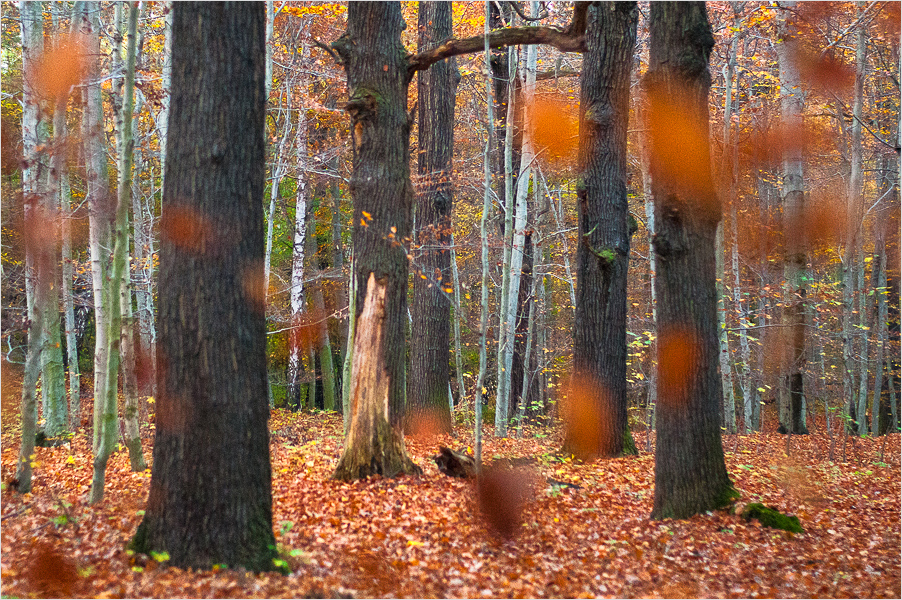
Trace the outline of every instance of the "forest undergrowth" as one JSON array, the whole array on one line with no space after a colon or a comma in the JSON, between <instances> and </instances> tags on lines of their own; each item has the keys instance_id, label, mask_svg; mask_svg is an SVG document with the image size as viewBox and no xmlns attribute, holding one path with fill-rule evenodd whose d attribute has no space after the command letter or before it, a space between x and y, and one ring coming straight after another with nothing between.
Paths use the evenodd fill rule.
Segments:
<instances>
[{"instance_id":1,"label":"forest undergrowth","mask_svg":"<svg viewBox=\"0 0 902 600\"><path fill-rule=\"evenodd\" d=\"M834 434L833 460L829 460L831 439L817 422L812 435L790 437L788 454L785 436L777 434L775 416L767 414L765 433L723 437L727 468L741 497L733 511L720 511L681 521L651 521L654 481L654 454L645 452L645 432L634 432L640 456L583 463L560 456L561 432L555 428L526 427L522 438L497 439L486 429L483 459L511 463L518 472L488 510L516 519L515 536L507 540L498 538L477 511L475 484L441 474L431 458L441 444L457 449L472 445L472 428L457 427L458 436L407 437L408 452L424 471L424 476L341 483L328 479L341 454L343 428L340 415L273 410L270 423L273 476L273 523L286 574L259 575L222 568L197 573L164 566L163 557L134 556L125 547L141 519L149 488L150 472L132 473L123 446L108 463L106 499L96 506L86 504L91 478L90 430L80 429L68 445L37 449L33 493L22 496L9 490L19 446L17 391L4 374L2 429L2 597L506 597L900 597L900 437L847 439L844 457L840 429ZM760 502L800 518L802 535L771 529L739 517L743 504ZM145 457L151 461L152 424L142 424ZM508 515L518 498L525 499L520 515Z\"/></svg>"}]
</instances>

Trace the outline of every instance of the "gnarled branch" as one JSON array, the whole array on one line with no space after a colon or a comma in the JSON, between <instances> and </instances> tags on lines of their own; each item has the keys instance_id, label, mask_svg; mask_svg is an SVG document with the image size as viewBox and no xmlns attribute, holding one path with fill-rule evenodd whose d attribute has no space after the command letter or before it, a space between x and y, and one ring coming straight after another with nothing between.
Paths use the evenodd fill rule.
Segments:
<instances>
[{"instance_id":1,"label":"gnarled branch","mask_svg":"<svg viewBox=\"0 0 902 600\"><path fill-rule=\"evenodd\" d=\"M504 28L491 32L488 37L488 45L492 48L499 48L515 45L547 44L564 52L585 52L586 46L584 37L587 18L588 2L575 2L572 23L564 30L554 27L522 27ZM407 76L411 78L416 71L428 69L432 64L450 57L485 51L485 37L481 35L463 39L451 39L430 50L410 56Z\"/></svg>"}]
</instances>

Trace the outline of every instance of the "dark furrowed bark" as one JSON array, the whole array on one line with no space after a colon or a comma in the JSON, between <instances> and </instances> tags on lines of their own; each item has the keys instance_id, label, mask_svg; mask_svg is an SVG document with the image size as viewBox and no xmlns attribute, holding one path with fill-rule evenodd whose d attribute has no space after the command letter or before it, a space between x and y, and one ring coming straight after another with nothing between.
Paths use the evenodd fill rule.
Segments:
<instances>
[{"instance_id":1,"label":"dark furrowed bark","mask_svg":"<svg viewBox=\"0 0 902 600\"><path fill-rule=\"evenodd\" d=\"M259 3L179 3L174 6L172 107L165 184L161 250L156 434L150 494L146 512L131 544L137 552L167 552L173 566L209 568L218 563L258 571L272 569L276 554L272 523L263 278L263 217L261 200L264 190L264 6Z\"/></svg>"},{"instance_id":2,"label":"dark furrowed bark","mask_svg":"<svg viewBox=\"0 0 902 600\"><path fill-rule=\"evenodd\" d=\"M659 389L653 518L683 518L725 505L734 494L724 463L720 427L721 387L719 378L716 300L715 236L721 208L711 180L707 103L710 80L708 60L714 41L703 2L660 2L651 4L650 64L646 79L650 99L651 161L657 232L653 243L659 267L656 285L658 297ZM674 138L675 127L686 134L682 139ZM686 157L688 147L696 154Z\"/></svg>"},{"instance_id":3,"label":"dark furrowed bark","mask_svg":"<svg viewBox=\"0 0 902 600\"><path fill-rule=\"evenodd\" d=\"M414 269L410 358L409 405L409 425L415 429L429 420L431 429L449 433L452 429L448 392L450 350L450 303L448 290L452 290L451 255L449 246L451 238L453 131L456 88L456 65L449 59L434 64L429 70L418 72L419 144L418 171L420 186L416 204L416 263ZM447 2L419 2L419 49L424 50L451 36L452 29L451 4Z\"/></svg>"},{"instance_id":4,"label":"dark furrowed bark","mask_svg":"<svg viewBox=\"0 0 902 600\"><path fill-rule=\"evenodd\" d=\"M615 456L624 451L624 436L628 434L626 386L627 348L626 343L627 283L630 237L626 179L627 163L627 129L629 114L630 73L636 36L637 6L635 1L600 4L590 10L581 94L580 151L581 179L577 188L580 239L577 251L577 297L574 328L574 385L585 387L595 405L590 414L600 417L598 436L592 436L593 448L577 448L574 439L565 440L565 449L586 456Z\"/></svg>"}]
</instances>

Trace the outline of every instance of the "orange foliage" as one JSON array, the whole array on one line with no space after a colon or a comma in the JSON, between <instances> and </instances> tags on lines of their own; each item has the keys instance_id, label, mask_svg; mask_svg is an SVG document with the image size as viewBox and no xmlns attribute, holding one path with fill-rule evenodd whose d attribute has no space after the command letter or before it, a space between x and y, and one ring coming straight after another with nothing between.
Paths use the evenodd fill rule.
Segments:
<instances>
[{"instance_id":1,"label":"orange foliage","mask_svg":"<svg viewBox=\"0 0 902 600\"><path fill-rule=\"evenodd\" d=\"M651 139L652 164L654 169L653 176L657 177L680 196L682 200L695 203L702 209L714 209L718 207L717 199L712 182L708 133L707 112L697 115L687 109L695 100L696 93L690 88L681 88L674 86L650 85L648 91L649 106L648 123Z\"/></svg>"},{"instance_id":2,"label":"orange foliage","mask_svg":"<svg viewBox=\"0 0 902 600\"><path fill-rule=\"evenodd\" d=\"M195 253L210 252L209 244L216 235L212 226L204 215L192 209L178 206L169 206L162 214L160 226L160 234L163 239L167 239L177 247L188 252Z\"/></svg>"}]
</instances>

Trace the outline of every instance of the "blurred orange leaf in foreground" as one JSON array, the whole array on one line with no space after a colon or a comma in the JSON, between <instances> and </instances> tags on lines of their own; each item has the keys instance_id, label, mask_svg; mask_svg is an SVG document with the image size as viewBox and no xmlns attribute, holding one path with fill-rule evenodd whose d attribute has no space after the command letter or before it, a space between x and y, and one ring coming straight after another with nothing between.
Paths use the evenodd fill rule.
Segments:
<instances>
[{"instance_id":1,"label":"blurred orange leaf in foreground","mask_svg":"<svg viewBox=\"0 0 902 600\"><path fill-rule=\"evenodd\" d=\"M597 457L611 432L611 422L610 415L605 415L604 410L609 404L609 395L603 386L595 382L590 376L575 376L569 383L567 397L562 401L561 412L566 430L568 448L578 459L586 460Z\"/></svg>"},{"instance_id":2,"label":"blurred orange leaf in foreground","mask_svg":"<svg viewBox=\"0 0 902 600\"><path fill-rule=\"evenodd\" d=\"M33 73L33 84L40 95L47 98L55 98L68 94L71 88L83 82L85 78L85 54L79 36L62 36L55 48L45 51L41 56Z\"/></svg>"},{"instance_id":3,"label":"blurred orange leaf in foreground","mask_svg":"<svg viewBox=\"0 0 902 600\"><path fill-rule=\"evenodd\" d=\"M578 106L568 102L563 97L546 96L537 96L527 109L529 132L537 153L544 159L552 163L571 163L575 161L578 149L579 131Z\"/></svg>"},{"instance_id":4,"label":"blurred orange leaf in foreground","mask_svg":"<svg viewBox=\"0 0 902 600\"><path fill-rule=\"evenodd\" d=\"M690 398L692 383L698 369L702 350L697 334L690 326L670 326L660 328L658 341L658 358L659 402L682 406L686 404Z\"/></svg>"}]
</instances>

